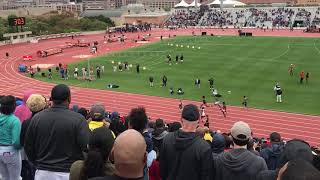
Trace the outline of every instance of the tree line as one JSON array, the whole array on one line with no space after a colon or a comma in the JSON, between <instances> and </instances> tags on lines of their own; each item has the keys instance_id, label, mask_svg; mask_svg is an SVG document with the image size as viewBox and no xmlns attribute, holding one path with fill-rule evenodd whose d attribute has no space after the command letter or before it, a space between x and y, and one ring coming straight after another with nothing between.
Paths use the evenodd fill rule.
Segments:
<instances>
[{"instance_id":1,"label":"tree line","mask_svg":"<svg viewBox=\"0 0 320 180\"><path fill-rule=\"evenodd\" d=\"M77 17L70 13L65 12L61 14L46 15L34 17L26 17L26 25L23 27L9 27L8 20L9 18L16 17L15 15L11 15L6 19L0 17L0 40L5 40L2 35L6 33L11 33L25 31L32 31L33 35L41 35L52 34L63 33L74 32L87 31L104 30L108 27L114 26L114 22L109 18L105 17L101 15L92 17L85 17L81 18Z\"/></svg>"}]
</instances>

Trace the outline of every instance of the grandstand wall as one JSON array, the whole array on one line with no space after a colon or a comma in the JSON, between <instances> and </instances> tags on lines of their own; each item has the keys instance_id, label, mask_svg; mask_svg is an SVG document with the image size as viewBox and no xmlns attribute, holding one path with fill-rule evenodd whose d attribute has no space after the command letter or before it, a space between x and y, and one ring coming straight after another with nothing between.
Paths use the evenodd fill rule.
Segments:
<instances>
[{"instance_id":1,"label":"grandstand wall","mask_svg":"<svg viewBox=\"0 0 320 180\"><path fill-rule=\"evenodd\" d=\"M151 15L145 14L139 14L135 15L124 15L125 24L126 23L132 24L149 23L159 25L165 24L163 23L168 19L169 15L170 14L155 14Z\"/></svg>"}]
</instances>

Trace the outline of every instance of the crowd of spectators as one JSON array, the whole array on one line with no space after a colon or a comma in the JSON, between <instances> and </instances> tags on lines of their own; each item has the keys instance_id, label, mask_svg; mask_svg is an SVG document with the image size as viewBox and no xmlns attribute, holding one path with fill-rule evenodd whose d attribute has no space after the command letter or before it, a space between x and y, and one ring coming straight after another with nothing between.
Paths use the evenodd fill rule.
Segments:
<instances>
[{"instance_id":1,"label":"crowd of spectators","mask_svg":"<svg viewBox=\"0 0 320 180\"><path fill-rule=\"evenodd\" d=\"M127 23L122 26L120 27L111 28L106 31L106 33L115 33L113 32L120 33L135 32L139 32L139 31L143 32L150 31L152 28L152 24L148 23L136 24L138 25L130 24Z\"/></svg>"},{"instance_id":2,"label":"crowd of spectators","mask_svg":"<svg viewBox=\"0 0 320 180\"><path fill-rule=\"evenodd\" d=\"M320 9L319 7L315 13L315 16L312 22L312 25L320 25Z\"/></svg>"},{"instance_id":3,"label":"crowd of spectators","mask_svg":"<svg viewBox=\"0 0 320 180\"><path fill-rule=\"evenodd\" d=\"M287 27L291 28L292 26L301 27L307 27L311 25L311 21L313 16L312 9L298 8L278 8L260 8L238 9L225 9L222 11L219 9L182 10L178 10L166 21L165 25L168 26L186 27L187 26L213 26L217 27L234 26L238 26L239 24L245 27L263 27L276 28ZM319 10L313 9L316 11L314 21L313 19L314 24L319 24L320 22Z\"/></svg>"},{"instance_id":4,"label":"crowd of spectators","mask_svg":"<svg viewBox=\"0 0 320 180\"><path fill-rule=\"evenodd\" d=\"M199 25L204 26L219 26L217 27L224 26L232 26L233 24L233 22L231 12L225 11L221 11L223 12L214 9L210 9L206 14L202 20L201 24Z\"/></svg>"},{"instance_id":5,"label":"crowd of spectators","mask_svg":"<svg viewBox=\"0 0 320 180\"><path fill-rule=\"evenodd\" d=\"M278 27L289 27L291 21L293 17L295 12L291 9L281 8L277 8L279 9L275 9L271 10L271 15L272 13L273 21L272 19L273 26Z\"/></svg>"},{"instance_id":6,"label":"crowd of spectators","mask_svg":"<svg viewBox=\"0 0 320 180\"><path fill-rule=\"evenodd\" d=\"M19 180L21 175L23 180L88 180L123 180L127 179L138 180L234 180L320 180L320 147L311 148L309 144L303 140L295 139L285 142L277 132L271 133L269 138L263 139L255 138L249 124L241 121L235 122L228 133L222 133L218 130L211 129L208 123L204 125L199 121L200 117L199 109L196 105L190 104L184 106L181 113L181 119L167 125L163 119L150 120L144 107L133 108L127 116L121 116L116 112L107 112L103 104L97 103L93 104L89 110L75 105L70 108L71 100L71 92L68 86L61 84L53 87L49 101L45 97L27 90L23 99L10 96L0 96L0 180Z\"/></svg>"},{"instance_id":7,"label":"crowd of spectators","mask_svg":"<svg viewBox=\"0 0 320 180\"><path fill-rule=\"evenodd\" d=\"M296 14L296 20L302 21L302 23L298 24L302 27L306 27L310 26L311 22L311 14L312 16L311 12L308 11L308 10L301 8L299 8L297 13Z\"/></svg>"},{"instance_id":8,"label":"crowd of spectators","mask_svg":"<svg viewBox=\"0 0 320 180\"><path fill-rule=\"evenodd\" d=\"M177 11L166 21L165 26L177 26L181 28L184 27L192 26L196 26L198 25L200 20L204 13L203 11L195 10L179 10L181 11Z\"/></svg>"},{"instance_id":9,"label":"crowd of spectators","mask_svg":"<svg viewBox=\"0 0 320 180\"><path fill-rule=\"evenodd\" d=\"M258 25L258 21L261 26L265 21L270 21L271 19L271 17L269 17L267 11L261 9L251 8L249 10L251 14L250 15L248 19L247 26L252 27L256 27Z\"/></svg>"}]
</instances>

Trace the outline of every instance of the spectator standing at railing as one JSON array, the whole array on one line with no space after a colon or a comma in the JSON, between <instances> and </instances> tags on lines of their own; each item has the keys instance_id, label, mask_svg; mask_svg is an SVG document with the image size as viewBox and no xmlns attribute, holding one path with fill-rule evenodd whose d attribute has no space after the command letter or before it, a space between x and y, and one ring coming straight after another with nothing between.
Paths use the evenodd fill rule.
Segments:
<instances>
[{"instance_id":1,"label":"spectator standing at railing","mask_svg":"<svg viewBox=\"0 0 320 180\"><path fill-rule=\"evenodd\" d=\"M281 141L281 137L279 133L275 132L274 132L270 134L270 140L271 144L267 147L261 150L260 154L261 156L266 162L269 170L274 170L279 166L280 156L283 150L284 146Z\"/></svg>"},{"instance_id":2,"label":"spectator standing at railing","mask_svg":"<svg viewBox=\"0 0 320 180\"><path fill-rule=\"evenodd\" d=\"M255 180L258 173L262 171L267 170L267 166L264 159L247 150L247 145L251 137L251 130L248 124L244 122L240 121L235 123L231 129L231 136L234 144L234 148L228 152L218 155L214 163L215 173L215 179L220 180L229 180L233 179L240 180Z\"/></svg>"},{"instance_id":3,"label":"spectator standing at railing","mask_svg":"<svg viewBox=\"0 0 320 180\"><path fill-rule=\"evenodd\" d=\"M32 117L24 121L21 126L20 142L21 146L24 146L25 135L27 131L31 121L31 118L44 109L47 108L48 105L45 97L39 94L34 94L30 96L27 101L26 104L32 113ZM22 159L22 167L21 176L23 180L31 180L34 178L35 172L35 168L33 164L25 157L25 155L24 151L21 151Z\"/></svg>"},{"instance_id":4,"label":"spectator standing at railing","mask_svg":"<svg viewBox=\"0 0 320 180\"><path fill-rule=\"evenodd\" d=\"M148 119L145 109L141 107L137 107L139 108L133 108L130 113L128 117L129 117L129 129L134 129L142 134L145 140L147 147L147 165L144 170L144 179L147 180L148 178L148 169L151 165L153 160L156 159L156 153L153 149L153 143L151 133L149 133L147 129Z\"/></svg>"},{"instance_id":5,"label":"spectator standing at railing","mask_svg":"<svg viewBox=\"0 0 320 180\"><path fill-rule=\"evenodd\" d=\"M18 118L13 114L16 107L16 101L15 97L11 96L5 96L0 99L0 177L2 176L3 180L19 180L22 166L21 161L21 156L19 151L20 147L20 136L21 124Z\"/></svg>"},{"instance_id":6,"label":"spectator standing at railing","mask_svg":"<svg viewBox=\"0 0 320 180\"><path fill-rule=\"evenodd\" d=\"M100 127L93 130L89 141L87 158L83 161L79 160L73 163L70 170L70 180L85 180L96 177L108 175L114 175L114 166L109 160L110 153L112 149L114 142L114 136L111 131L111 130L106 127Z\"/></svg>"},{"instance_id":7,"label":"spectator standing at railing","mask_svg":"<svg viewBox=\"0 0 320 180\"><path fill-rule=\"evenodd\" d=\"M189 179L196 180L207 180L212 179L211 175L212 171L212 153L210 145L204 140L197 135L196 130L198 126L199 122L200 115L198 107L192 104L184 106L181 117L182 127L180 130L167 134L163 141L162 147L160 153L160 165L161 179L166 180L185 180Z\"/></svg>"},{"instance_id":8,"label":"spectator standing at railing","mask_svg":"<svg viewBox=\"0 0 320 180\"><path fill-rule=\"evenodd\" d=\"M110 156L111 161L113 161L115 166L115 170L114 175L109 175L102 177L96 177L89 180L144 180L143 175L144 177L143 171L146 164L146 144L143 137L140 133L133 129L129 129L118 136L115 141L113 147L111 151Z\"/></svg>"},{"instance_id":9,"label":"spectator standing at railing","mask_svg":"<svg viewBox=\"0 0 320 180\"><path fill-rule=\"evenodd\" d=\"M31 117L32 113L28 107L27 107L26 103L28 99L33 93L33 91L32 90L28 90L24 92L23 103L22 105L18 106L15 110L14 115L19 118L20 122L22 122L26 120Z\"/></svg>"},{"instance_id":10,"label":"spectator standing at railing","mask_svg":"<svg viewBox=\"0 0 320 180\"><path fill-rule=\"evenodd\" d=\"M51 108L44 110L40 112L32 118L26 135L24 148L28 158L37 168L35 175L35 180L57 180L55 179L64 180L68 180L70 168L73 162L83 159L83 152L87 150L87 146L90 135L90 131L86 119L78 113L72 111L68 108L71 102L71 93L69 87L60 83L54 87L51 92L51 99L53 104Z\"/></svg>"}]
</instances>

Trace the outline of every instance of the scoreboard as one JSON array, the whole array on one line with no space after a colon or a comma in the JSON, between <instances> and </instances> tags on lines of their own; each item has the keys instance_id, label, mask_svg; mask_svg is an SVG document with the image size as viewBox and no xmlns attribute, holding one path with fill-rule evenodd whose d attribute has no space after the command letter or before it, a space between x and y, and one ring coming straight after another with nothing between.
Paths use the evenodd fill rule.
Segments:
<instances>
[{"instance_id":1,"label":"scoreboard","mask_svg":"<svg viewBox=\"0 0 320 180\"><path fill-rule=\"evenodd\" d=\"M25 17L17 17L13 18L9 18L8 20L9 24L9 26L24 26L26 23Z\"/></svg>"}]
</instances>

